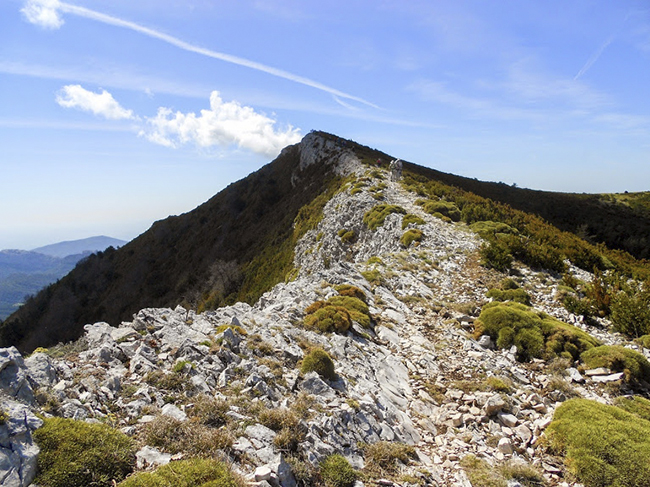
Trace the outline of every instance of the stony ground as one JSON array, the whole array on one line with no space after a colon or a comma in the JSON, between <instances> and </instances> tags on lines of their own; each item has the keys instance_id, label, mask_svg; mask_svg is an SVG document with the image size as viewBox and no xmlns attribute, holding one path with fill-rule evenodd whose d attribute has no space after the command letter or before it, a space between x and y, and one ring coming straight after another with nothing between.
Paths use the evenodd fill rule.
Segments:
<instances>
[{"instance_id":1,"label":"stony ground","mask_svg":"<svg viewBox=\"0 0 650 487\"><path fill-rule=\"evenodd\" d=\"M496 350L484 337L478 341L472 338L473 324L488 291L506 276L478 265L480 239L462 224L448 223L425 213L415 202L417 198L379 170L373 175L346 153L341 155L343 173L369 177L359 192L348 186L326 205L323 220L297 244L295 262L300 271L297 280L277 286L252 307L243 303L198 315L186 309L145 309L115 328L101 322L86 327L86 336L77 344L31 355L24 362L14 349L3 350L1 367L4 393L1 410L24 420L6 421L1 453L14 461L5 470L3 485L24 485L34 470L34 449L28 434L40 424L33 411L79 419L107 421L139 440L138 467L151 468L194 453L175 450L163 441L153 445L153 428L195 426L205 400L224 409L221 423L188 431L198 439L202 434L221 434L225 446L221 452L252 484L292 486L331 453L342 453L356 469L366 469L365 485L404 485L471 486L461 460L471 454L493 465L518 462L536 467L548 485L578 485L565 476L561 459L550 456L544 448L543 433L558 405L569 397L581 396L607 402L611 399L603 376L585 377L567 361L518 363L513 350ZM346 334L322 334L302 327L307 306L338 294L334 287L345 283L362 289L374 320L370 329L357 324ZM568 314L555 299L559 278L519 266L512 277L531 295L533 307L580 327L607 344L622 343L622 338L609 332L605 321L595 328ZM375 232L363 224L364 214L380 202L399 206L425 220L421 244L406 249L399 241L403 233L401 214L391 214ZM408 460L378 467L369 460L364 445L388 442L412 446ZM337 378L333 380L298 370L307 350L320 346L333 357ZM341 229L355 231L355 238L344 243L339 235ZM269 422L272 410L291 426Z\"/></svg>"}]
</instances>

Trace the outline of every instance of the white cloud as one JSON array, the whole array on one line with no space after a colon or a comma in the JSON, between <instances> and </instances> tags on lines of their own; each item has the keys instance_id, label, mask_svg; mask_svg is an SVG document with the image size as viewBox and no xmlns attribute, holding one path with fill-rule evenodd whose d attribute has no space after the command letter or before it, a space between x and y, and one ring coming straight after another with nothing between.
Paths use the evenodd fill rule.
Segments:
<instances>
[{"instance_id":1,"label":"white cloud","mask_svg":"<svg viewBox=\"0 0 650 487\"><path fill-rule=\"evenodd\" d=\"M27 0L27 1L21 11L25 17L29 22L44 28L53 29L58 29L65 23L58 13L61 6L59 0Z\"/></svg>"},{"instance_id":2,"label":"white cloud","mask_svg":"<svg viewBox=\"0 0 650 487\"><path fill-rule=\"evenodd\" d=\"M149 127L140 134L151 141L169 147L178 147L187 143L194 143L200 147L225 146L234 144L238 146L266 156L275 156L286 146L297 142L301 139L300 130L290 126L284 130L275 130L275 120L256 112L253 108L240 105L237 101L224 102L217 91L212 91L210 98L210 110L202 110L198 116L194 113L173 112L168 108L159 108L157 115L147 119Z\"/></svg>"},{"instance_id":3,"label":"white cloud","mask_svg":"<svg viewBox=\"0 0 650 487\"><path fill-rule=\"evenodd\" d=\"M108 119L116 120L123 119L135 119L132 110L128 110L122 107L113 97L110 93L104 90L100 93L96 93L89 91L78 85L65 85L55 99L60 106L67 108L74 108L93 113Z\"/></svg>"}]
</instances>

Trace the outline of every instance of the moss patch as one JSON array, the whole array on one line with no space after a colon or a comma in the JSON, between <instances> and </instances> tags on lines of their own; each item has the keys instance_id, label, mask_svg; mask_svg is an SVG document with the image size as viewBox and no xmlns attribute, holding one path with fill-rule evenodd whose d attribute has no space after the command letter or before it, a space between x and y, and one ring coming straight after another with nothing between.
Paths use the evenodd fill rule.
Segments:
<instances>
[{"instance_id":1,"label":"moss patch","mask_svg":"<svg viewBox=\"0 0 650 487\"><path fill-rule=\"evenodd\" d=\"M522 304L513 302L493 302L484 306L475 326L475 338L487 334L494 340L499 348L508 348L516 344L519 360L525 361L534 358L551 358L555 356L564 356L568 358L577 359L581 353L600 344L597 340L578 328L561 322L543 313L535 311Z\"/></svg>"},{"instance_id":2,"label":"moss patch","mask_svg":"<svg viewBox=\"0 0 650 487\"><path fill-rule=\"evenodd\" d=\"M370 230L375 230L383 225L387 216L393 213L406 214L406 211L401 207L395 205L381 204L376 206L367 212L366 213L363 218L363 222L367 225Z\"/></svg>"},{"instance_id":3,"label":"moss patch","mask_svg":"<svg viewBox=\"0 0 650 487\"><path fill-rule=\"evenodd\" d=\"M346 459L341 454L335 454L327 457L320 465L320 474L327 487L352 487L357 479L359 478L359 474L354 470Z\"/></svg>"},{"instance_id":4,"label":"moss patch","mask_svg":"<svg viewBox=\"0 0 650 487\"><path fill-rule=\"evenodd\" d=\"M418 216L413 214L407 214L403 217L402 222L402 229L404 230L410 224L417 225L421 225L426 224L424 220Z\"/></svg>"},{"instance_id":5,"label":"moss patch","mask_svg":"<svg viewBox=\"0 0 650 487\"><path fill-rule=\"evenodd\" d=\"M458 222L461 218L461 212L455 203L448 201L428 201L420 200L416 202L423 207L424 211L432 215L436 216L440 215L447 218L452 221Z\"/></svg>"},{"instance_id":6,"label":"moss patch","mask_svg":"<svg viewBox=\"0 0 650 487\"><path fill-rule=\"evenodd\" d=\"M333 361L327 352L319 348L315 348L307 354L303 358L300 370L304 374L314 371L323 377L330 380L334 380L337 378Z\"/></svg>"},{"instance_id":7,"label":"moss patch","mask_svg":"<svg viewBox=\"0 0 650 487\"><path fill-rule=\"evenodd\" d=\"M411 246L414 242L417 243L421 242L424 235L422 231L418 229L409 229L404 233L400 239L400 244L407 248Z\"/></svg>"},{"instance_id":8,"label":"moss patch","mask_svg":"<svg viewBox=\"0 0 650 487\"><path fill-rule=\"evenodd\" d=\"M565 462L568 469L587 487L647 487L650 476L650 422L620 408L584 399L572 399L559 406L554 415L553 421L546 431L551 446L557 453L565 455Z\"/></svg>"},{"instance_id":9,"label":"moss patch","mask_svg":"<svg viewBox=\"0 0 650 487\"><path fill-rule=\"evenodd\" d=\"M55 417L45 419L43 426L34 432L34 437L41 450L38 459L39 474L34 482L45 487L84 487L88 486L105 487L113 486L113 481L119 482L132 472L135 464L135 452L132 440L119 431L103 424L92 424L81 421Z\"/></svg>"}]
</instances>

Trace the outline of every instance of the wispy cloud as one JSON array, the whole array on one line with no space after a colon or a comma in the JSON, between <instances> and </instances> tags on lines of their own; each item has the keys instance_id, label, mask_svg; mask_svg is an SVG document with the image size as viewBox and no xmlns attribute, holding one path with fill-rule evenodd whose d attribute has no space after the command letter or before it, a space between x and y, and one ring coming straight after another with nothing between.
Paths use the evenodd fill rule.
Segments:
<instances>
[{"instance_id":1,"label":"wispy cloud","mask_svg":"<svg viewBox=\"0 0 650 487\"><path fill-rule=\"evenodd\" d=\"M89 9L55 0L28 0L23 10L30 8L40 14L31 16L26 16L27 20L38 25L44 25L41 19L44 15L48 19L55 15L60 19L59 28L63 22L57 15L62 12L78 16L111 25L131 30L162 41L181 49L215 59L242 66L262 72L319 90L335 96L357 102L375 108L379 107L364 99L344 92L311 79L270 66L247 59L194 45L178 38L127 20L122 19ZM51 23L48 27L56 28L55 23Z\"/></svg>"},{"instance_id":2,"label":"wispy cloud","mask_svg":"<svg viewBox=\"0 0 650 487\"><path fill-rule=\"evenodd\" d=\"M79 85L68 85L63 87L61 91L56 98L56 102L61 106L67 108L73 108L92 113L110 120L131 120L135 119L133 112L122 107L113 97L110 93L103 89L101 93L95 93L85 89Z\"/></svg>"},{"instance_id":3,"label":"wispy cloud","mask_svg":"<svg viewBox=\"0 0 650 487\"><path fill-rule=\"evenodd\" d=\"M263 114L257 113L253 108L240 105L236 102L224 102L216 90L210 95L210 110L202 110L198 116L194 113L173 112L168 108L159 108L157 115L147 119L148 128L141 130L141 135L153 142L169 147L176 148L188 143L192 143L202 148L235 145L269 157L276 156L285 146L296 143L301 139L300 130L290 126L283 130L275 129L276 121Z\"/></svg>"},{"instance_id":4,"label":"wispy cloud","mask_svg":"<svg viewBox=\"0 0 650 487\"><path fill-rule=\"evenodd\" d=\"M596 62L600 57L604 51L614 40L614 36L612 35L597 49L578 72L573 79L577 80L585 74Z\"/></svg>"},{"instance_id":5,"label":"wispy cloud","mask_svg":"<svg viewBox=\"0 0 650 487\"><path fill-rule=\"evenodd\" d=\"M59 13L61 5L58 0L27 0L21 11L27 20L31 23L47 29L57 29L61 27L64 22Z\"/></svg>"}]
</instances>

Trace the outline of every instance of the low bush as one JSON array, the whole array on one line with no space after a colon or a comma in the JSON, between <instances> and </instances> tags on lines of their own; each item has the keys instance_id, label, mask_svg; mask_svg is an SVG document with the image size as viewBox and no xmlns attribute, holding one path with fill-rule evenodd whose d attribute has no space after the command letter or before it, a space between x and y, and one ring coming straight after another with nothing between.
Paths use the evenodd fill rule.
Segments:
<instances>
[{"instance_id":1,"label":"low bush","mask_svg":"<svg viewBox=\"0 0 650 487\"><path fill-rule=\"evenodd\" d=\"M365 302L365 294L360 289L353 286L346 285L338 286L340 295L331 297L326 301L317 301L306 308L305 313L304 326L308 329L318 330L323 333L332 332L344 333L350 329L353 320L365 328L369 328L371 323L368 305ZM358 297L362 295L363 299Z\"/></svg>"},{"instance_id":2,"label":"low bush","mask_svg":"<svg viewBox=\"0 0 650 487\"><path fill-rule=\"evenodd\" d=\"M399 206L386 204L381 204L376 206L364 214L363 221L370 230L375 230L383 225L387 216L393 213L406 214L405 210Z\"/></svg>"},{"instance_id":3,"label":"low bush","mask_svg":"<svg viewBox=\"0 0 650 487\"><path fill-rule=\"evenodd\" d=\"M400 239L400 244L407 248L414 242L420 243L424 235L422 231L418 229L409 229L404 233Z\"/></svg>"},{"instance_id":4,"label":"low bush","mask_svg":"<svg viewBox=\"0 0 650 487\"><path fill-rule=\"evenodd\" d=\"M334 296L328 299L327 304L335 306L340 306L344 308L349 312L352 319L353 320L359 323L367 329L370 325L369 307L365 302L358 298L350 296L340 296Z\"/></svg>"},{"instance_id":5,"label":"low bush","mask_svg":"<svg viewBox=\"0 0 650 487\"><path fill-rule=\"evenodd\" d=\"M153 472L141 472L132 476L120 483L118 487L245 487L246 483L238 476L234 474L224 462L206 459L191 459L172 462L159 468Z\"/></svg>"},{"instance_id":6,"label":"low bush","mask_svg":"<svg viewBox=\"0 0 650 487\"><path fill-rule=\"evenodd\" d=\"M347 296L356 298L366 303L367 299L365 294L363 290L355 286L348 284L343 284L335 286L335 290L342 296Z\"/></svg>"},{"instance_id":7,"label":"low bush","mask_svg":"<svg viewBox=\"0 0 650 487\"><path fill-rule=\"evenodd\" d=\"M494 238L498 234L517 234L518 232L516 229L504 223L491 221L478 221L470 225L470 228L484 238Z\"/></svg>"},{"instance_id":8,"label":"low bush","mask_svg":"<svg viewBox=\"0 0 650 487\"><path fill-rule=\"evenodd\" d=\"M517 348L518 359L524 361L534 358L552 358L556 356L564 356L575 360L585 351L600 344L597 340L578 328L561 322L543 313L537 312L520 303L510 302L493 302L484 306L475 325L474 336L477 338L485 334L489 335L496 343L499 348L508 348L515 344Z\"/></svg>"},{"instance_id":9,"label":"low bush","mask_svg":"<svg viewBox=\"0 0 650 487\"><path fill-rule=\"evenodd\" d=\"M135 464L135 451L133 441L121 432L103 424L94 424L63 418L54 417L45 419L42 427L34 431L34 438L41 450L38 459L38 475L34 482L44 487L109 487L120 481L133 471Z\"/></svg>"},{"instance_id":10,"label":"low bush","mask_svg":"<svg viewBox=\"0 0 650 487\"><path fill-rule=\"evenodd\" d=\"M355 471L346 459L341 454L334 454L327 457L320 465L320 474L322 479L327 487L352 487L359 477L359 473Z\"/></svg>"},{"instance_id":11,"label":"low bush","mask_svg":"<svg viewBox=\"0 0 650 487\"><path fill-rule=\"evenodd\" d=\"M348 230L344 228L344 229L339 230L337 234L341 240L342 243L346 243L351 244L352 242L353 244L356 239L356 234L354 230Z\"/></svg>"},{"instance_id":12,"label":"low bush","mask_svg":"<svg viewBox=\"0 0 650 487\"><path fill-rule=\"evenodd\" d=\"M567 468L585 487L647 487L650 476L650 422L620 408L584 399L572 399L563 403L556 409L553 419L546 432L551 447L555 453L564 455Z\"/></svg>"},{"instance_id":13,"label":"low bush","mask_svg":"<svg viewBox=\"0 0 650 487\"><path fill-rule=\"evenodd\" d=\"M461 218L461 213L456 204L452 202L440 200L441 201L424 201L420 200L415 203L419 203L423 207L424 211L432 215L439 214L450 219L452 221L458 222Z\"/></svg>"},{"instance_id":14,"label":"low bush","mask_svg":"<svg viewBox=\"0 0 650 487\"><path fill-rule=\"evenodd\" d=\"M638 352L621 346L606 346L604 345L587 350L581 355L584 365L587 369L592 369L602 367L608 368L614 372L624 372L626 382L634 386L646 382L650 383L650 364L644 356Z\"/></svg>"},{"instance_id":15,"label":"low bush","mask_svg":"<svg viewBox=\"0 0 650 487\"><path fill-rule=\"evenodd\" d=\"M426 223L423 219L416 215L412 214L409 213L404 216L402 220L402 228L403 230L407 228L409 224L418 225L422 225Z\"/></svg>"},{"instance_id":16,"label":"low bush","mask_svg":"<svg viewBox=\"0 0 650 487\"><path fill-rule=\"evenodd\" d=\"M331 380L335 380L337 377L333 361L327 352L319 348L317 348L312 350L307 354L303 358L300 370L304 374L314 371L324 378Z\"/></svg>"},{"instance_id":17,"label":"low bush","mask_svg":"<svg viewBox=\"0 0 650 487\"><path fill-rule=\"evenodd\" d=\"M507 301L517 302L526 305L531 305L530 297L525 290L520 288L516 289L511 289L503 290L494 288L489 290L486 296L492 298L496 301L504 302Z\"/></svg>"},{"instance_id":18,"label":"low bush","mask_svg":"<svg viewBox=\"0 0 650 487\"><path fill-rule=\"evenodd\" d=\"M622 290L615 295L611 302L611 320L617 330L631 337L639 337L650 333L650 285L646 284L638 289L628 289Z\"/></svg>"},{"instance_id":19,"label":"low bush","mask_svg":"<svg viewBox=\"0 0 650 487\"><path fill-rule=\"evenodd\" d=\"M352 325L350 314L345 307L328 305L324 302L318 301L311 305L305 310L307 314L304 319L304 324L305 328L318 331L322 333L328 333L333 332L344 333L348 331Z\"/></svg>"},{"instance_id":20,"label":"low bush","mask_svg":"<svg viewBox=\"0 0 650 487\"><path fill-rule=\"evenodd\" d=\"M492 242L483 243L478 251L481 258L481 265L503 272L507 270L511 267L513 261L513 257L507 246L502 244L497 241L490 241Z\"/></svg>"}]
</instances>

